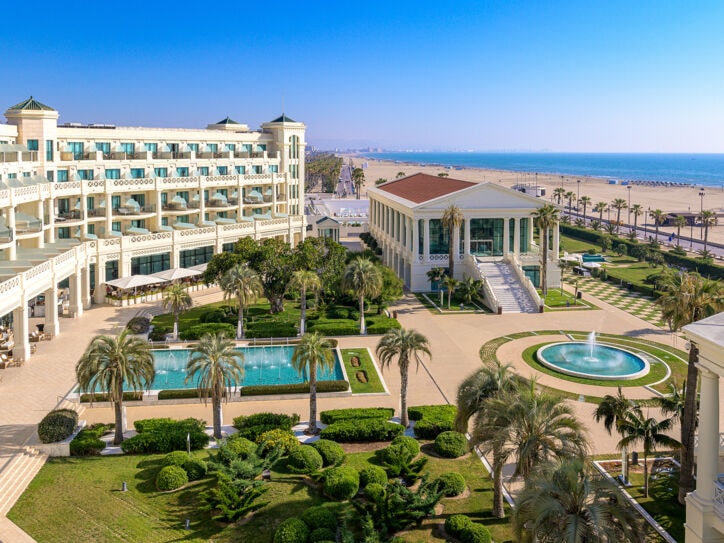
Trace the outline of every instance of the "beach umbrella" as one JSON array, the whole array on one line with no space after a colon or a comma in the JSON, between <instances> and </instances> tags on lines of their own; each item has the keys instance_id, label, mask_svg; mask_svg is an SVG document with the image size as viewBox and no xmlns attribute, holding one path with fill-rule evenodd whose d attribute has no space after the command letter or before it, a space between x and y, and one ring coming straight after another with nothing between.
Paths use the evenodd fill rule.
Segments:
<instances>
[{"instance_id":1,"label":"beach umbrella","mask_svg":"<svg viewBox=\"0 0 724 543\"><path fill-rule=\"evenodd\" d=\"M189 277L200 275L202 272L198 270L186 268L174 268L162 271L151 274L150 277L156 278L163 281L173 281Z\"/></svg>"},{"instance_id":2,"label":"beach umbrella","mask_svg":"<svg viewBox=\"0 0 724 543\"><path fill-rule=\"evenodd\" d=\"M582 265L583 267L591 269L596 268L600 268L601 266L601 264L596 262L584 262Z\"/></svg>"},{"instance_id":3,"label":"beach umbrella","mask_svg":"<svg viewBox=\"0 0 724 543\"><path fill-rule=\"evenodd\" d=\"M159 283L159 279L158 278L146 275L134 275L108 281L105 284L124 290L131 289L142 286Z\"/></svg>"}]
</instances>

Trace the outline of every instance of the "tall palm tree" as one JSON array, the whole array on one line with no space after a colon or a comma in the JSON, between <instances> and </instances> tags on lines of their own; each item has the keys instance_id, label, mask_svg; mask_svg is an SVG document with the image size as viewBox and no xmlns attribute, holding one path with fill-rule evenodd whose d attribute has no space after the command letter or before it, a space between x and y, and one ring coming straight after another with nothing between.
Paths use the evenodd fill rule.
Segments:
<instances>
[{"instance_id":1,"label":"tall palm tree","mask_svg":"<svg viewBox=\"0 0 724 543\"><path fill-rule=\"evenodd\" d=\"M631 207L631 212L634 216L634 231L637 231L637 223L638 217L644 214L644 212L643 207L639 204L633 204Z\"/></svg>"},{"instance_id":2,"label":"tall palm tree","mask_svg":"<svg viewBox=\"0 0 724 543\"><path fill-rule=\"evenodd\" d=\"M677 247L680 247L680 235L681 229L687 225L687 219L683 216L679 215L674 219L674 224L677 228L676 243Z\"/></svg>"},{"instance_id":3,"label":"tall palm tree","mask_svg":"<svg viewBox=\"0 0 724 543\"><path fill-rule=\"evenodd\" d=\"M610 205L615 209L617 213L616 218L616 234L620 233L619 232L621 221L621 211L628 208L627 203L625 199L621 198L616 198Z\"/></svg>"},{"instance_id":4,"label":"tall palm tree","mask_svg":"<svg viewBox=\"0 0 724 543\"><path fill-rule=\"evenodd\" d=\"M479 291L482 287L482 280L475 279L472 277L468 277L464 275L463 280L459 282L457 290L462 297L465 304L471 304L473 298Z\"/></svg>"},{"instance_id":5,"label":"tall palm tree","mask_svg":"<svg viewBox=\"0 0 724 543\"><path fill-rule=\"evenodd\" d=\"M228 270L219 280L219 284L224 293L224 300L235 300L238 308L237 330L236 339L244 339L243 313L245 308L256 301L263 291L263 287L260 279L257 273L245 264L237 264Z\"/></svg>"},{"instance_id":6,"label":"tall palm tree","mask_svg":"<svg viewBox=\"0 0 724 543\"><path fill-rule=\"evenodd\" d=\"M654 221L655 231L655 239L658 240L659 229L660 225L665 221L666 215L662 210L658 209L654 209L649 212L649 217Z\"/></svg>"},{"instance_id":7,"label":"tall palm tree","mask_svg":"<svg viewBox=\"0 0 724 543\"><path fill-rule=\"evenodd\" d=\"M603 214L608 208L608 203L606 202L599 202L594 205L593 211L599 213L599 222L603 224Z\"/></svg>"},{"instance_id":8,"label":"tall palm tree","mask_svg":"<svg viewBox=\"0 0 724 543\"><path fill-rule=\"evenodd\" d=\"M591 469L581 459L568 459L543 466L530 478L526 480L525 488L517 498L513 516L513 525L517 540L522 541L523 532L528 532L535 541L542 543L599 543L622 542L638 543L645 540L645 530L637 513L622 500L616 487Z\"/></svg>"},{"instance_id":9,"label":"tall palm tree","mask_svg":"<svg viewBox=\"0 0 724 543\"><path fill-rule=\"evenodd\" d=\"M353 168L351 176L352 180L355 187L356 199L360 199L360 194L361 188L364 183L365 179L364 170L361 168Z\"/></svg>"},{"instance_id":10,"label":"tall palm tree","mask_svg":"<svg viewBox=\"0 0 724 543\"><path fill-rule=\"evenodd\" d=\"M671 331L678 331L684 326L720 312L724 309L724 287L720 281L706 279L695 273L676 273L665 275L660 287L663 293L657 300L662 312L662 321L667 322ZM698 379L698 371L697 367L699 350L697 344L691 343L689 351L685 395L685 404L681 421L681 459L679 500L683 505L686 494L694 490L695 484L693 472L694 464L694 442L698 411L696 403Z\"/></svg>"},{"instance_id":11,"label":"tall palm tree","mask_svg":"<svg viewBox=\"0 0 724 543\"><path fill-rule=\"evenodd\" d=\"M652 398L654 404L658 406L663 414L670 416L675 423L680 422L683 416L686 403L686 390L685 385L680 387L675 380L666 384L669 391L667 395L663 396L657 396ZM683 431L683 426L680 424L680 431ZM680 443L684 439L682 433Z\"/></svg>"},{"instance_id":12,"label":"tall palm tree","mask_svg":"<svg viewBox=\"0 0 724 543\"><path fill-rule=\"evenodd\" d=\"M450 276L446 275L443 279L443 283L448 293L448 310L452 309L451 308L451 298L452 294L456 289L459 283L460 282Z\"/></svg>"},{"instance_id":13,"label":"tall palm tree","mask_svg":"<svg viewBox=\"0 0 724 543\"><path fill-rule=\"evenodd\" d=\"M347 265L342 277L342 287L347 290L352 290L358 298L359 302L360 324L360 335L366 335L366 330L364 312L364 303L365 297L374 298L380 294L383 284L382 275L378 267L371 260L364 258L356 258Z\"/></svg>"},{"instance_id":14,"label":"tall palm tree","mask_svg":"<svg viewBox=\"0 0 724 543\"><path fill-rule=\"evenodd\" d=\"M431 359L430 345L427 338L414 329L390 329L380 340L376 348L376 353L383 369L392 365L392 361L396 358L400 372L401 380L401 424L406 428L409 424L407 405L408 372L411 361L415 361L418 368L423 354Z\"/></svg>"},{"instance_id":15,"label":"tall palm tree","mask_svg":"<svg viewBox=\"0 0 724 543\"><path fill-rule=\"evenodd\" d=\"M704 238L703 240L704 244L703 251L706 255L707 249L709 227L716 225L718 220L715 212L711 210L703 210L699 217L701 221L704 228Z\"/></svg>"},{"instance_id":16,"label":"tall palm tree","mask_svg":"<svg viewBox=\"0 0 724 543\"><path fill-rule=\"evenodd\" d=\"M549 229L557 227L559 220L559 212L558 208L550 204L546 204L533 213L533 218L536 225L540 230L542 235L541 275L541 286L544 299L547 294L548 289L547 282L547 275L549 256ZM555 255L556 261L559 255Z\"/></svg>"},{"instance_id":17,"label":"tall palm tree","mask_svg":"<svg viewBox=\"0 0 724 543\"><path fill-rule=\"evenodd\" d=\"M621 387L619 385L617 396L605 395L600 403L594 412L594 417L597 423L603 420L605 428L610 436L614 427L621 437L623 437L619 426L624 417L625 413L636 406L636 403L626 398L622 393ZM628 481L628 451L624 447L622 450L622 473L624 481Z\"/></svg>"},{"instance_id":18,"label":"tall palm tree","mask_svg":"<svg viewBox=\"0 0 724 543\"><path fill-rule=\"evenodd\" d=\"M564 194L564 196L568 202L568 215L570 218L572 211L572 203L576 196L576 195L573 191L569 191Z\"/></svg>"},{"instance_id":19,"label":"tall palm tree","mask_svg":"<svg viewBox=\"0 0 724 543\"><path fill-rule=\"evenodd\" d=\"M322 287L320 279L316 273L306 270L298 270L293 273L290 283L290 288L300 290L300 298L301 312L299 334L303 336L306 332L306 309L307 303L306 299L308 290L316 294L320 291Z\"/></svg>"},{"instance_id":20,"label":"tall palm tree","mask_svg":"<svg viewBox=\"0 0 724 543\"><path fill-rule=\"evenodd\" d=\"M438 283L438 288L439 288L439 284L445 275L445 269L441 267L434 267L427 271L427 277L431 284L431 291L433 288L433 283ZM443 294L442 289L439 289L440 292L440 308L443 304Z\"/></svg>"},{"instance_id":21,"label":"tall palm tree","mask_svg":"<svg viewBox=\"0 0 724 543\"><path fill-rule=\"evenodd\" d=\"M617 445L619 449L634 446L639 443L643 445L644 465L644 486L645 498L649 496L648 458L656 449L658 445L677 449L681 444L664 433L670 430L673 425L673 419L666 419L659 421L652 417L648 418L643 415L641 408L637 407L626 412L619 425L619 429L624 436Z\"/></svg>"},{"instance_id":22,"label":"tall palm tree","mask_svg":"<svg viewBox=\"0 0 724 543\"><path fill-rule=\"evenodd\" d=\"M587 211L587 207L591 204L592 200L589 196L583 195L579 200L579 204L583 206L583 215L585 221Z\"/></svg>"},{"instance_id":23,"label":"tall palm tree","mask_svg":"<svg viewBox=\"0 0 724 543\"><path fill-rule=\"evenodd\" d=\"M194 305L191 297L188 292L187 287L179 283L174 283L163 291L162 306L164 310L170 310L174 318L174 324L173 333L174 339L178 340L178 326L180 313L189 309Z\"/></svg>"},{"instance_id":24,"label":"tall palm tree","mask_svg":"<svg viewBox=\"0 0 724 543\"><path fill-rule=\"evenodd\" d=\"M562 198L565 196L566 192L565 188L561 187L557 187L559 188L554 189L553 193L557 199L557 204L561 206Z\"/></svg>"},{"instance_id":25,"label":"tall palm tree","mask_svg":"<svg viewBox=\"0 0 724 543\"><path fill-rule=\"evenodd\" d=\"M335 365L331 350L332 345L323 335L316 333L306 333L294 349L291 362L292 367L309 382L310 390L310 404L309 425L306 432L314 436L319 432L316 423L317 415L317 369L332 371Z\"/></svg>"},{"instance_id":26,"label":"tall palm tree","mask_svg":"<svg viewBox=\"0 0 724 543\"><path fill-rule=\"evenodd\" d=\"M213 435L217 440L222 438L221 430L222 420L222 404L225 390L229 388L235 388L241 383L244 374L243 361L243 353L236 350L234 341L226 337L224 333L208 334L201 337L191 353L187 365L187 372L186 383L198 378L197 389L200 397L204 399L204 404L210 396L212 402L213 422Z\"/></svg>"},{"instance_id":27,"label":"tall palm tree","mask_svg":"<svg viewBox=\"0 0 724 543\"><path fill-rule=\"evenodd\" d=\"M465 217L459 207L454 204L450 204L443 212L441 220L442 225L448 229L449 263L448 261L449 276L454 278L454 256L457 252L454 242L455 240L455 233L459 231L461 225Z\"/></svg>"},{"instance_id":28,"label":"tall palm tree","mask_svg":"<svg viewBox=\"0 0 724 543\"><path fill-rule=\"evenodd\" d=\"M132 335L126 328L118 337L102 335L94 337L76 365L75 371L81 392L93 393L99 391L106 393L110 402L114 404L115 424L114 444L119 445L123 440L123 398L124 386L132 392L150 389L155 377L154 363L149 344L145 341Z\"/></svg>"}]
</instances>

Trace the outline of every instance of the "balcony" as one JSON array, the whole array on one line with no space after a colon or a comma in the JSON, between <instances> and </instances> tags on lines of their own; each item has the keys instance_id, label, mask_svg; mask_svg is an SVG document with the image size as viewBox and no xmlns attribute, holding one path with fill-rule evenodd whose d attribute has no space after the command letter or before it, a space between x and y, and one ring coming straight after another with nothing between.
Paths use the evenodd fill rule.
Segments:
<instances>
[{"instance_id":1,"label":"balcony","mask_svg":"<svg viewBox=\"0 0 724 543\"><path fill-rule=\"evenodd\" d=\"M167 160L172 159L191 159L191 152L167 152L152 152L152 159L163 159Z\"/></svg>"},{"instance_id":2,"label":"balcony","mask_svg":"<svg viewBox=\"0 0 724 543\"><path fill-rule=\"evenodd\" d=\"M146 160L147 156L145 152L143 153L138 153L136 152L132 153L117 152L110 153L110 160Z\"/></svg>"},{"instance_id":3,"label":"balcony","mask_svg":"<svg viewBox=\"0 0 724 543\"><path fill-rule=\"evenodd\" d=\"M724 521L724 484L721 479L724 479L724 475L720 475L719 480L715 482L714 493L714 509L717 516L720 520Z\"/></svg>"}]
</instances>

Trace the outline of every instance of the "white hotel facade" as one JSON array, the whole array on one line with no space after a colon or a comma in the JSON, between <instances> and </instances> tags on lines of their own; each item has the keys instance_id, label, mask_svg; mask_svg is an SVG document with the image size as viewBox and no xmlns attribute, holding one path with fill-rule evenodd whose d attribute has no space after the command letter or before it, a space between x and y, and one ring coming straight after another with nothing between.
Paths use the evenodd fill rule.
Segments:
<instances>
[{"instance_id":1,"label":"white hotel facade","mask_svg":"<svg viewBox=\"0 0 724 543\"><path fill-rule=\"evenodd\" d=\"M280 238L294 245L304 238L304 169L305 125L282 115L255 131L228 118L202 129L135 128L104 125L58 124L59 112L31 98L6 110L7 124L0 124L0 318L11 314L15 337L14 358L23 360L29 357L28 329L29 301L44 294L46 307L57 307L59 283L68 284L70 315L78 316L93 303L103 303L105 293L104 283L110 279L205 263L215 254L228 249L241 237ZM45 332L56 336L60 326L57 311L46 311Z\"/></svg>"}]
</instances>

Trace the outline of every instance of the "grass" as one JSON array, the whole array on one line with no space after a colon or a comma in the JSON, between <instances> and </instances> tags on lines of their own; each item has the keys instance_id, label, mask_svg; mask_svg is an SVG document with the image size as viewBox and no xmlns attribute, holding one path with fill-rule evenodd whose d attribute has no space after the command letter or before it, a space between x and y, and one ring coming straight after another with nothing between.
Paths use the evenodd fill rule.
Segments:
<instances>
[{"instance_id":1,"label":"grass","mask_svg":"<svg viewBox=\"0 0 724 543\"><path fill-rule=\"evenodd\" d=\"M191 542L214 541L220 543L236 541L272 542L275 529L281 521L292 516L298 516L307 508L327 501L315 486L302 476L285 473L284 469L273 470L269 490L261 499L271 502L244 522L228 525L212 521L209 514L198 511L199 493L211 486L213 478L198 482L176 492L162 493L155 490L154 480L159 467L160 455L52 459L48 461L9 514L9 518L37 540L47 542L66 542L70 533L77 542L153 541L158 542L182 541ZM477 457L470 455L457 459L443 459L428 453L427 471L433 476L448 471L457 471L465 477L470 491L468 497L444 499L442 514L406 531L402 535L404 541L432 543L440 539L432 530L451 514L465 513L489 528L496 542L512 541L512 531L508 519L491 518L492 498L492 482ZM346 463L358 467L373 459L373 452L349 454ZM353 513L351 506L345 503L329 503L339 518L346 512ZM128 492L120 491L122 481L128 481ZM188 518L191 523L191 531L184 530L184 521ZM430 445L422 447L427 453Z\"/></svg>"},{"instance_id":2,"label":"grass","mask_svg":"<svg viewBox=\"0 0 724 543\"><path fill-rule=\"evenodd\" d=\"M599 309L589 302L579 299L577 300L573 294L559 289L551 289L548 292L544 301L546 311L556 311L564 308L567 310L573 309L582 310ZM538 294L543 294L540 290Z\"/></svg>"},{"instance_id":3,"label":"grass","mask_svg":"<svg viewBox=\"0 0 724 543\"><path fill-rule=\"evenodd\" d=\"M443 293L443 305L439 306L440 295L439 292L425 292L423 293L415 293L416 298L431 312L437 315L449 313L472 312L483 312L490 313L491 311L484 305L480 299L474 299L472 304L466 303L463 299L457 292L453 292L452 299L448 310L448 302L447 293ZM465 306L461 309L461 304Z\"/></svg>"},{"instance_id":4,"label":"grass","mask_svg":"<svg viewBox=\"0 0 724 543\"><path fill-rule=\"evenodd\" d=\"M363 348L358 349L340 349L344 365L353 394L378 393L384 393L385 390L380 378L376 367L371 358L368 350ZM367 378L367 383L362 382L356 378L356 373L360 371L365 371ZM357 356L360 363L359 367L352 366L351 359L353 356Z\"/></svg>"}]
</instances>

